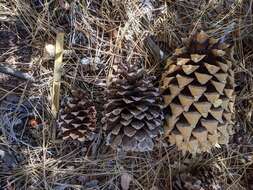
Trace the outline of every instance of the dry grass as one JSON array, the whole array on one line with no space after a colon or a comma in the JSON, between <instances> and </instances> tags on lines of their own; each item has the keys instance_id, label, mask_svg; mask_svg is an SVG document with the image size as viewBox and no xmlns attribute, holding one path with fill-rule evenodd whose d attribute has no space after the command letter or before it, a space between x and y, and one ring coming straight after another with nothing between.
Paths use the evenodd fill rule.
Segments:
<instances>
[{"instance_id":1,"label":"dry grass","mask_svg":"<svg viewBox=\"0 0 253 190\"><path fill-rule=\"evenodd\" d=\"M8 158L4 163L0 161L0 189L26 189L30 190L47 189L61 190L66 189L121 189L120 180L123 174L129 174L131 181L130 189L157 190L176 189L177 176L183 173L189 173L193 176L201 176L203 171L213 173L213 177L223 189L253 189L253 146L252 135L253 83L252 79L253 73L252 60L253 4L253 0L209 0L192 0L168 1L88 0L72 1L62 0L54 1L34 0L30 1L16 0L0 2L0 62L28 73L36 79L35 83L19 80L15 78L0 74L0 102L4 101L10 95L15 93L17 101L10 100L12 105L7 108L2 102L0 107L0 149L8 152ZM188 36L200 28L206 30L208 34L235 43L234 53L236 80L237 85L236 116L235 128L237 132L228 146L194 158L189 155L182 156L174 147L164 147L162 143L157 146L155 152L136 154L116 153L105 146L101 129L98 140L89 146L82 144L70 144L53 137L51 129L57 127L50 111L51 103L50 89L53 79L53 58L44 54L45 44L54 44L57 32L65 31L63 79L61 95L66 95L72 86L78 86L88 91L96 104L100 121L102 113L103 91L111 74L110 69L113 64L124 59L129 60L141 59L150 73L158 74L161 65L153 60L144 42L147 36L151 36L159 45L166 55L170 55L175 48L181 45L181 38ZM25 127L17 127L18 119L23 120L23 116L28 119ZM31 117L40 123L34 127L29 124ZM29 111L30 117L19 114L25 110ZM13 39L3 36L7 32ZM101 128L100 122L97 128Z\"/></svg>"}]
</instances>

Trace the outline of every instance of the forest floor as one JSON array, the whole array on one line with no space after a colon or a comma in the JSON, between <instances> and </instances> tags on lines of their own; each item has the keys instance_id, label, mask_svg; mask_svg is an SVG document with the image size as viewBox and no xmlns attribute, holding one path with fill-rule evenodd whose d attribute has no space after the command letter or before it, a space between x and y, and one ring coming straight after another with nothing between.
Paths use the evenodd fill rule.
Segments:
<instances>
[{"instance_id":1,"label":"forest floor","mask_svg":"<svg viewBox=\"0 0 253 190\"><path fill-rule=\"evenodd\" d=\"M253 0L120 0L55 0L51 1L43 0L11 0L9 1L0 1L0 64L21 72L26 73L26 79L22 79L0 72L0 190L102 190L175 190L179 189L194 190L248 190L253 189L253 115ZM147 47L145 40L149 35L165 54L171 55L175 48L183 46L181 38L187 37L197 29L202 29L212 37L226 39L234 43L234 66L236 87L235 118L235 134L228 145L215 149L210 153L206 153L193 157L189 154L183 155L173 146L166 145L162 142L157 146L155 151L147 153L133 153L115 152L105 145L101 121L104 101L104 92L110 69L117 57L123 57L127 59L138 57L145 60L145 68L151 74L156 75L157 69L160 65L153 57ZM89 93L95 103L98 114L98 120L97 127L99 131L97 140L89 145L66 142L58 138L55 121L51 111L51 101L52 97L50 91L53 82L54 62L54 50L56 35L60 32L65 32L61 97L67 96L69 91L73 86L81 88Z\"/></svg>"}]
</instances>

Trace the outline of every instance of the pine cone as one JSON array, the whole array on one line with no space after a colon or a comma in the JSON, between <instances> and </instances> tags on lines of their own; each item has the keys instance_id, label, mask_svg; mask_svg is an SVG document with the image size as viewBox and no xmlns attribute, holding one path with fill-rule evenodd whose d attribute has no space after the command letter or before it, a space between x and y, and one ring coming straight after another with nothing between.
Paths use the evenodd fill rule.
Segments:
<instances>
[{"instance_id":1,"label":"pine cone","mask_svg":"<svg viewBox=\"0 0 253 190\"><path fill-rule=\"evenodd\" d=\"M160 96L159 89L154 87L152 83L153 77L147 76L143 68L141 68L137 65L128 65L126 66L120 65L108 88L107 95L107 103L105 106L104 129L109 134L107 138L108 144L112 146L114 149L121 148L126 151L132 151L143 152L152 150L154 146L154 138L162 133L163 116L161 103L162 97Z\"/></svg>"},{"instance_id":2,"label":"pine cone","mask_svg":"<svg viewBox=\"0 0 253 190\"><path fill-rule=\"evenodd\" d=\"M191 173L183 173L178 175L174 177L172 181L173 181L172 189L175 190L220 190L224 189L223 186L222 182L221 182L217 179L215 177L212 173L212 171L200 171L199 174L195 175Z\"/></svg>"},{"instance_id":3,"label":"pine cone","mask_svg":"<svg viewBox=\"0 0 253 190\"><path fill-rule=\"evenodd\" d=\"M85 141L91 141L94 139L96 126L96 111L95 107L91 101L89 99L86 93L85 93L80 90L72 90L71 93L71 97L69 97L64 101L63 101L59 116L59 126L63 134L63 139L66 140L77 140L82 142Z\"/></svg>"},{"instance_id":4,"label":"pine cone","mask_svg":"<svg viewBox=\"0 0 253 190\"><path fill-rule=\"evenodd\" d=\"M228 144L229 136L233 133L232 128L232 122L234 102L235 98L234 91L234 74L232 68L232 63L228 55L230 49L228 45L218 40L208 37L203 31L196 34L191 38L184 41L185 47L176 50L172 57L167 60L160 82L160 88L162 92L165 104L165 135L171 144L176 144L177 147L184 152L188 151L194 154L211 150L214 146L219 147L219 144Z\"/></svg>"}]
</instances>

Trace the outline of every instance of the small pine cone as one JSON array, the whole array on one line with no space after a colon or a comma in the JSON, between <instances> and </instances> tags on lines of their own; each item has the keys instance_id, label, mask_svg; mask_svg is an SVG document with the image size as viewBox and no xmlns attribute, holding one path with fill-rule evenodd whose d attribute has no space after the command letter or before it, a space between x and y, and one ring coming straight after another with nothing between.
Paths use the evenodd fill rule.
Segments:
<instances>
[{"instance_id":1,"label":"small pine cone","mask_svg":"<svg viewBox=\"0 0 253 190\"><path fill-rule=\"evenodd\" d=\"M152 81L154 78L146 75L145 70L137 65L120 65L107 89L107 103L105 106L104 129L108 133L107 142L110 145L115 149L117 148L121 148L125 151L130 151L143 152L152 150L154 146L154 138L162 133L163 116L162 109L162 97L160 96L159 89L153 86Z\"/></svg>"},{"instance_id":2,"label":"small pine cone","mask_svg":"<svg viewBox=\"0 0 253 190\"><path fill-rule=\"evenodd\" d=\"M94 139L96 127L96 111L95 107L88 97L86 93L85 93L80 90L72 90L71 93L71 97L67 97L65 102L63 101L59 116L59 126L62 132L64 141L65 140L77 140L82 142L85 141L91 141Z\"/></svg>"},{"instance_id":3,"label":"small pine cone","mask_svg":"<svg viewBox=\"0 0 253 190\"><path fill-rule=\"evenodd\" d=\"M203 31L193 35L191 39L184 40L185 47L176 50L172 57L167 60L160 82L160 88L163 95L165 106L165 135L171 144L176 144L177 147L184 152L188 151L194 154L211 150L212 147L219 147L219 144L227 144L229 139L229 135L233 134L232 125L233 110L235 97L234 92L234 73L232 69L232 60L228 54L230 51L229 45L213 38L208 37Z\"/></svg>"}]
</instances>

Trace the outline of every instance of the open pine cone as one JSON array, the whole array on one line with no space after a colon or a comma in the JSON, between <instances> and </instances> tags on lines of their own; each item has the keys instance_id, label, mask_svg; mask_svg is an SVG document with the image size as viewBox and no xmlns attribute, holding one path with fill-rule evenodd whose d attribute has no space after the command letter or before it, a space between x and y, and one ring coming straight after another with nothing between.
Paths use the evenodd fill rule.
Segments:
<instances>
[{"instance_id":1,"label":"open pine cone","mask_svg":"<svg viewBox=\"0 0 253 190\"><path fill-rule=\"evenodd\" d=\"M108 134L107 138L108 144L112 146L114 149L121 148L126 151L136 151L143 152L152 150L154 146L154 138L162 133L163 116L161 103L162 97L160 96L159 89L153 86L152 81L154 78L146 75L145 70L137 65L132 65L120 65L107 90L107 103L105 106L104 129Z\"/></svg>"},{"instance_id":2,"label":"open pine cone","mask_svg":"<svg viewBox=\"0 0 253 190\"><path fill-rule=\"evenodd\" d=\"M172 57L167 60L160 82L160 88L162 92L165 104L165 135L171 144L176 144L177 147L184 152L188 151L194 154L206 151L210 151L213 146L219 147L219 144L228 144L229 136L233 133L232 128L232 122L234 102L235 98L234 91L234 74L232 68L232 63L228 54L230 49L229 45L213 38L208 37L203 31L194 35L190 38L184 41L185 47L176 50Z\"/></svg>"},{"instance_id":3,"label":"open pine cone","mask_svg":"<svg viewBox=\"0 0 253 190\"><path fill-rule=\"evenodd\" d=\"M71 97L67 97L66 99L67 100L62 102L61 108L59 116L59 126L62 132L64 141L65 140L77 140L82 142L85 141L91 141L93 140L95 136L96 124L96 111L95 107L88 97L87 94L80 90L72 90L71 93Z\"/></svg>"}]
</instances>

